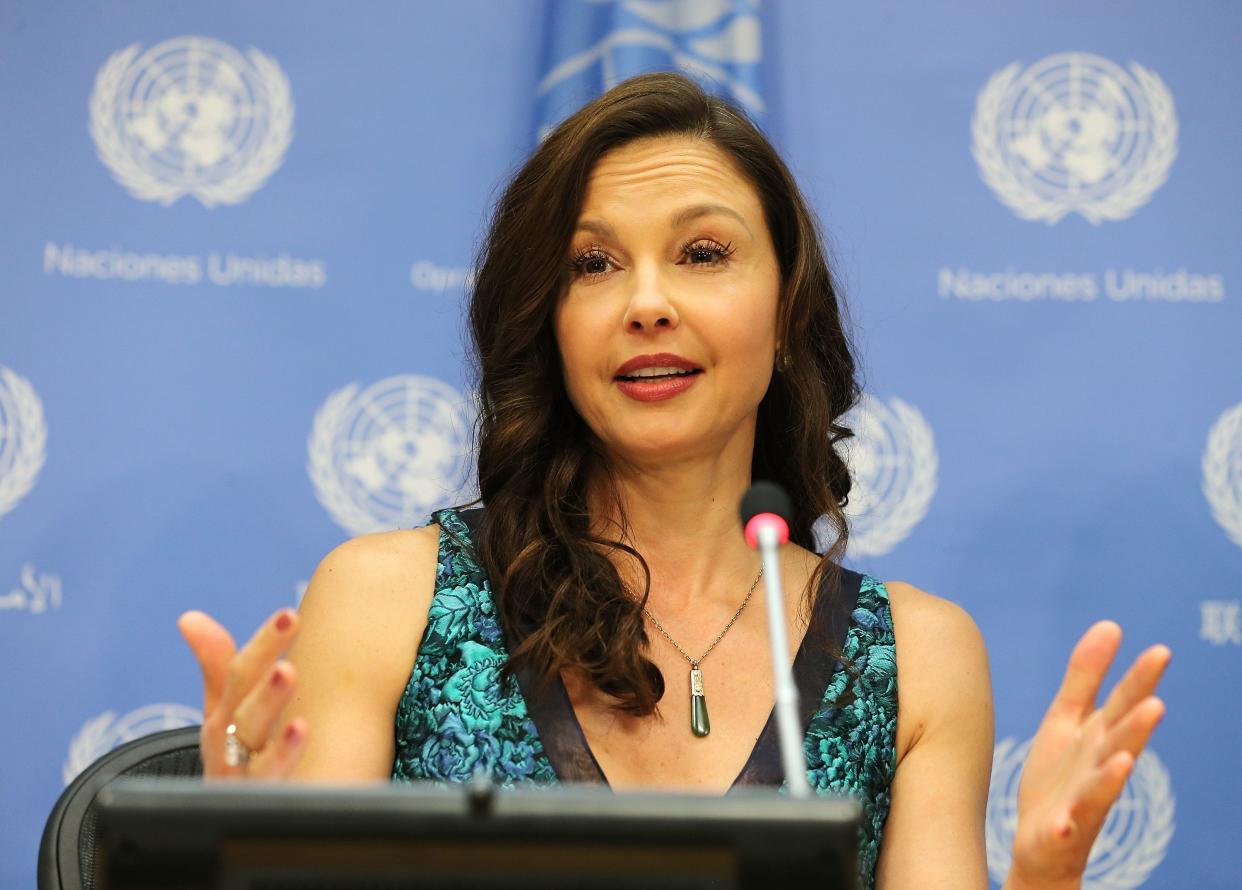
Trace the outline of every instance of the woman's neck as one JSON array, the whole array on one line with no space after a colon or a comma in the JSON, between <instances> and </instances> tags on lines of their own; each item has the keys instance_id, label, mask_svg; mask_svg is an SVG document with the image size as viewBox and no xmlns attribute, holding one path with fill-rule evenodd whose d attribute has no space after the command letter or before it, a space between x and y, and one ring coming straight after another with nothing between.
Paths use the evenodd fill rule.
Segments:
<instances>
[{"instance_id":1,"label":"woman's neck","mask_svg":"<svg viewBox=\"0 0 1242 890\"><path fill-rule=\"evenodd\" d=\"M748 450L745 463L724 452L710 459L680 463L662 462L657 466L615 462L611 478L617 500L609 498L609 479L601 472L592 485L592 514L599 518L597 527L602 535L629 544L643 556L651 572L651 609L662 614L680 613L694 605L735 607L760 565L759 557L745 545L738 510L739 501L751 482ZM643 572L633 559L620 552L614 556L624 581L637 593L643 589ZM622 510L627 524L623 536L620 527Z\"/></svg>"}]
</instances>

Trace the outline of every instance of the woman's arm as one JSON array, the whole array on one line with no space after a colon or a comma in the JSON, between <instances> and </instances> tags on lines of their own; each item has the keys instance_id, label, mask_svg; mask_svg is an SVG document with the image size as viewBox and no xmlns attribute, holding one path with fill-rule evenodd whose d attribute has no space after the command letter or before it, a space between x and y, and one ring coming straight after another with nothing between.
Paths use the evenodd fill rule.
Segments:
<instances>
[{"instance_id":1,"label":"woman's arm","mask_svg":"<svg viewBox=\"0 0 1242 890\"><path fill-rule=\"evenodd\" d=\"M988 660L981 634L970 616L957 606L902 582L886 582L894 624L898 682L897 767L891 789L891 809L885 826L877 870L877 888L930 890L987 887L986 857L983 826L993 752L993 709Z\"/></svg>"},{"instance_id":2,"label":"woman's arm","mask_svg":"<svg viewBox=\"0 0 1242 890\"><path fill-rule=\"evenodd\" d=\"M434 588L439 532L435 525L426 528L368 535L346 542L327 555L314 573L297 615L285 610L270 619L240 651L226 630L203 613L187 613L178 624L199 660L204 679L204 720L200 743L207 777L292 778L333 781L381 780L390 777L394 753L394 717L423 633ZM223 762L225 729L235 723L237 736L256 753L246 767L231 767Z\"/></svg>"},{"instance_id":3,"label":"woman's arm","mask_svg":"<svg viewBox=\"0 0 1242 890\"><path fill-rule=\"evenodd\" d=\"M426 626L435 581L439 527L435 525L419 529L370 535L349 541L327 556L313 575L300 608L301 630L287 657L299 673L297 690L286 711L285 721L301 717L312 727L307 749L291 775L300 779L388 779L392 772L394 752L394 720L398 702L405 688Z\"/></svg>"}]
</instances>

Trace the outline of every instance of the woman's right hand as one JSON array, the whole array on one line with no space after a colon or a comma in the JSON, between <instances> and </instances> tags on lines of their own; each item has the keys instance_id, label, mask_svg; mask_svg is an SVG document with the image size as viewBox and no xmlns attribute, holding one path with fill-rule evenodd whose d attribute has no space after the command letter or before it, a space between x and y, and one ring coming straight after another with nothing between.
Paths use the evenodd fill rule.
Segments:
<instances>
[{"instance_id":1,"label":"woman's right hand","mask_svg":"<svg viewBox=\"0 0 1242 890\"><path fill-rule=\"evenodd\" d=\"M285 608L271 616L240 651L228 631L204 612L190 611L180 617L177 625L199 662L204 682L203 722L200 735L200 752L206 779L286 779L304 752L309 729L305 719L295 718L281 728L281 714L293 695L297 675L292 664L280 658L296 636L299 618L293 609ZM230 766L225 756L228 727L234 726L234 737L251 753L246 763Z\"/></svg>"}]
</instances>

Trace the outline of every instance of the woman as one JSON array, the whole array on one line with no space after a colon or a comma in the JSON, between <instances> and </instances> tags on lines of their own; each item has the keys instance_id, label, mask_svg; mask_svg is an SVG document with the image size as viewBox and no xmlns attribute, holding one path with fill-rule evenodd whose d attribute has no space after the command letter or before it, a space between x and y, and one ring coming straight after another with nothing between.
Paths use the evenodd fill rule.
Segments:
<instances>
[{"instance_id":1,"label":"woman","mask_svg":"<svg viewBox=\"0 0 1242 890\"><path fill-rule=\"evenodd\" d=\"M774 479L790 492L794 506L792 538L782 555L789 637L800 644L794 664L804 700L808 776L816 790L855 793L864 804L859 873L864 887L986 887L983 821L992 751L992 707L985 648L973 621L959 608L903 582L883 582L842 569L850 475L833 445L851 434L839 421L858 398L854 361L812 216L783 162L743 114L678 75L653 73L623 83L557 127L517 175L499 203L479 261L470 312L481 398L478 473L483 511L442 511L424 528L363 536L330 552L315 573L298 614L282 610L239 652L225 630L200 612L184 615L179 625L201 663L206 689L201 751L208 776L315 779L462 779L482 768L503 784L604 780L615 789L658 788L723 793L733 785L779 783L769 717L773 698L758 557L742 539L736 505L753 478ZM1078 886L1092 840L1164 709L1153 692L1171 653L1160 645L1142 654L1100 710L1095 695L1121 638L1116 624L1093 626L1078 645L1026 765L1009 888ZM832 546L817 556L811 525L827 516ZM682 683L694 676L705 694L693 703Z\"/></svg>"}]
</instances>

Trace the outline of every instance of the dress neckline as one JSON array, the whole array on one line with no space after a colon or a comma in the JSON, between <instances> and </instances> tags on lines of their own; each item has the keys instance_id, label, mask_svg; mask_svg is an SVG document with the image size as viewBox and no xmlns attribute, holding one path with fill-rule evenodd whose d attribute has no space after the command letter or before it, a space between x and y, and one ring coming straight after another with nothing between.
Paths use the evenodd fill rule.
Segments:
<instances>
[{"instance_id":1,"label":"dress neckline","mask_svg":"<svg viewBox=\"0 0 1242 890\"><path fill-rule=\"evenodd\" d=\"M822 582L811 617L794 657L793 674L800 701L800 727L804 739L835 672L845 669L824 642L834 641L839 652L844 647L852 613L860 591L862 575L841 567L838 590L830 592ZM516 671L515 676L528 713L554 772L561 781L610 786L589 744L560 675L556 675L544 689L528 671ZM729 787L729 792L741 786L780 786L785 779L773 706L747 759ZM465 524L473 539L477 534L483 508L458 511L458 517Z\"/></svg>"},{"instance_id":2,"label":"dress neckline","mask_svg":"<svg viewBox=\"0 0 1242 890\"><path fill-rule=\"evenodd\" d=\"M557 674L543 695L532 689L531 678L522 672L517 678L527 705L554 769L563 781L574 781L611 786L588 741L561 676ZM780 785L784 780L774 704L742 767L730 784L726 794L743 785ZM820 701L825 685L802 682L802 678L813 672L811 641L823 632L824 606L830 598L824 597L822 588L811 618L795 653L792 671L799 689L800 721L803 738ZM549 739L563 739L566 735L579 746L576 751L566 751L563 744L548 744ZM572 731L567 734L563 728L567 725Z\"/></svg>"}]
</instances>

